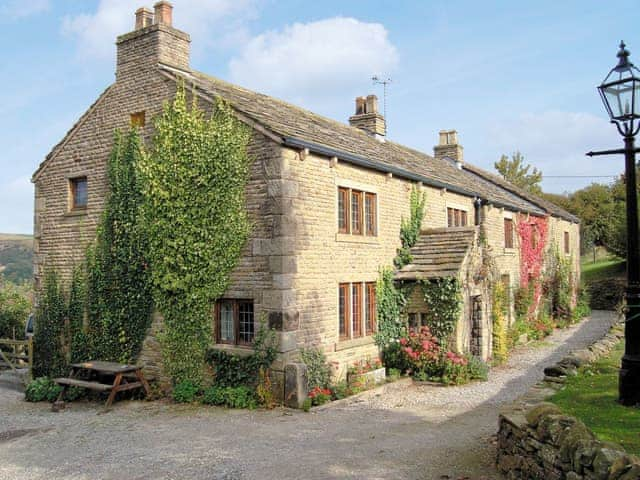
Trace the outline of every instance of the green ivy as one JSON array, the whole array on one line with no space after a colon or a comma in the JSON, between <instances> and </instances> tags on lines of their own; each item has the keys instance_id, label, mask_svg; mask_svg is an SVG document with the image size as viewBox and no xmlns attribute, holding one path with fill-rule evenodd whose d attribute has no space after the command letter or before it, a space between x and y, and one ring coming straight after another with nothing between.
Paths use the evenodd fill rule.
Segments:
<instances>
[{"instance_id":1,"label":"green ivy","mask_svg":"<svg viewBox=\"0 0 640 480\"><path fill-rule=\"evenodd\" d=\"M31 309L31 303L28 297L26 285L23 287L15 285L3 278L0 272L0 338L13 338L14 334L18 338L22 338L24 331L25 322Z\"/></svg>"},{"instance_id":2,"label":"green ivy","mask_svg":"<svg viewBox=\"0 0 640 480\"><path fill-rule=\"evenodd\" d=\"M67 314L67 306L57 273L53 270L47 269L44 275L43 290L40 296L35 316L34 349L33 377L55 377L67 375L67 364L63 344L65 319Z\"/></svg>"},{"instance_id":3,"label":"green ivy","mask_svg":"<svg viewBox=\"0 0 640 480\"><path fill-rule=\"evenodd\" d=\"M426 193L422 192L415 186L411 189L410 200L410 214L409 219L403 218L401 222L400 237L402 247L398 249L396 258L394 260L394 265L399 269L410 263L412 259L410 252L410 248L414 246L419 238L422 222L425 214L426 198Z\"/></svg>"},{"instance_id":4,"label":"green ivy","mask_svg":"<svg viewBox=\"0 0 640 480\"><path fill-rule=\"evenodd\" d=\"M149 242L149 259L151 266L151 282L155 304L164 317L164 331L161 340L166 371L176 383L188 380L196 384L201 383L206 351L211 339L211 306L226 290L230 273L237 263L248 236L250 227L245 206L245 188L248 180L249 160L246 151L250 133L235 117L230 106L218 99L210 119L197 105L195 95L192 105L188 106L184 86L180 86L173 102L165 103L162 114L155 120L155 135L150 153L142 158L140 169L144 182L144 230Z\"/></svg>"},{"instance_id":5,"label":"green ivy","mask_svg":"<svg viewBox=\"0 0 640 480\"><path fill-rule=\"evenodd\" d=\"M313 347L311 348L302 348L300 351L300 355L302 362L307 366L307 386L309 391L317 387L323 389L329 387L331 382L331 368L327 361L326 356L322 350Z\"/></svg>"},{"instance_id":6,"label":"green ivy","mask_svg":"<svg viewBox=\"0 0 640 480\"><path fill-rule=\"evenodd\" d=\"M404 306L406 302L406 298L403 292L396 284L394 280L394 271L390 268L381 268L376 286L377 331L374 335L374 340L379 347L384 349L395 342L404 335L406 328L406 324L401 315Z\"/></svg>"},{"instance_id":7,"label":"green ivy","mask_svg":"<svg viewBox=\"0 0 640 480\"><path fill-rule=\"evenodd\" d=\"M429 312L428 319L428 325L431 331L438 339L441 345L446 345L455 328L460 314L462 302L462 293L460 283L456 277L444 277L420 282L421 284L425 303Z\"/></svg>"},{"instance_id":8,"label":"green ivy","mask_svg":"<svg viewBox=\"0 0 640 480\"><path fill-rule=\"evenodd\" d=\"M138 132L132 129L126 135L116 132L113 147L108 166L108 177L110 190L97 234L95 245L88 250L86 275L89 324L89 335L92 340L91 356L103 360L127 363L136 360L151 321L152 300L146 254L148 248L145 234L141 227L142 190L139 175L136 168L143 158L143 152ZM78 334L79 341L83 334Z\"/></svg>"},{"instance_id":9,"label":"green ivy","mask_svg":"<svg viewBox=\"0 0 640 480\"><path fill-rule=\"evenodd\" d=\"M207 361L214 370L214 384L221 387L231 387L242 385L254 388L259 383L260 371L267 371L277 356L277 345L276 332L266 326L266 322L262 321L254 339L253 348L253 354L241 356L215 349L211 349L206 353Z\"/></svg>"},{"instance_id":10,"label":"green ivy","mask_svg":"<svg viewBox=\"0 0 640 480\"><path fill-rule=\"evenodd\" d=\"M499 281L494 283L492 291L492 321L493 325L492 332L492 355L494 360L499 363L507 359L508 351L508 327L507 323L508 307L508 292L502 282Z\"/></svg>"},{"instance_id":11,"label":"green ivy","mask_svg":"<svg viewBox=\"0 0 640 480\"><path fill-rule=\"evenodd\" d=\"M84 269L80 268L74 268L69 294L68 309L68 322L69 328L68 335L68 339L70 346L70 361L73 363L89 360L91 355L89 338L85 331L85 327L84 323L86 307L86 278Z\"/></svg>"}]
</instances>

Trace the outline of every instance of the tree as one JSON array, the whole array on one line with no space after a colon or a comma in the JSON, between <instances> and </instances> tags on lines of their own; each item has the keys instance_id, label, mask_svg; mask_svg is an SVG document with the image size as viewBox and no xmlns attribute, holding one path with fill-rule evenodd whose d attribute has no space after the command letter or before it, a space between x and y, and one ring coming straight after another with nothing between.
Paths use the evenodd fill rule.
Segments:
<instances>
[{"instance_id":1,"label":"tree","mask_svg":"<svg viewBox=\"0 0 640 480\"><path fill-rule=\"evenodd\" d=\"M517 151L512 156L511 161L506 155L502 155L500 161L494 163L494 167L501 175L504 179L519 187L524 189L534 194L541 194L542 192L540 184L542 180L542 173L535 166L531 171L531 165L525 164L524 159L521 153Z\"/></svg>"}]
</instances>

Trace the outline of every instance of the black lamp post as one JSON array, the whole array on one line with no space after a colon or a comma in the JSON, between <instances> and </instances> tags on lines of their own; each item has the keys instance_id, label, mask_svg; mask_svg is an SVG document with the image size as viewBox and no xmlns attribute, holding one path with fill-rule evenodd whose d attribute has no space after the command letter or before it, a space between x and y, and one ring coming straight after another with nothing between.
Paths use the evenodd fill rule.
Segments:
<instances>
[{"instance_id":1,"label":"black lamp post","mask_svg":"<svg viewBox=\"0 0 640 480\"><path fill-rule=\"evenodd\" d=\"M625 154L626 203L627 223L627 277L625 327L625 350L619 376L619 402L625 405L633 405L640 404L640 262L637 197L635 153L639 150L634 146L635 136L640 128L640 71L629 60L629 51L625 49L625 43L621 42L618 54L619 61L598 88L600 95L611 120L624 138L624 149L590 152L586 155Z\"/></svg>"}]
</instances>

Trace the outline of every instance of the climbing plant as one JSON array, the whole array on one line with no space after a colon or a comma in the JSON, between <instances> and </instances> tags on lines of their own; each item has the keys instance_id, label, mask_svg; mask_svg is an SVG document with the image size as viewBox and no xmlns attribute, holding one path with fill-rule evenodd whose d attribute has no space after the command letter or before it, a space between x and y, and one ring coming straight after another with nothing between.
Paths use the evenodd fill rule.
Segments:
<instances>
[{"instance_id":1,"label":"climbing plant","mask_svg":"<svg viewBox=\"0 0 640 480\"><path fill-rule=\"evenodd\" d=\"M400 338L404 333L406 329L405 323L401 317L402 308L405 304L406 298L401 289L397 287L394 281L394 271L390 268L382 268L379 273L379 277L377 281L376 288L377 331L374 335L374 340L379 347L384 348Z\"/></svg>"},{"instance_id":2,"label":"climbing plant","mask_svg":"<svg viewBox=\"0 0 640 480\"><path fill-rule=\"evenodd\" d=\"M508 292L504 284L500 281L493 283L492 294L492 321L493 325L492 334L492 354L494 361L499 363L505 360L508 354L508 327L507 323L508 309Z\"/></svg>"},{"instance_id":3,"label":"climbing plant","mask_svg":"<svg viewBox=\"0 0 640 480\"><path fill-rule=\"evenodd\" d=\"M539 305L542 293L542 286L540 280L544 264L544 253L547 240L548 226L548 219L544 217L527 216L522 214L518 217L517 230L519 238L521 258L521 270L520 287L524 289L529 288L529 284L533 283L532 287L533 291L533 299L529 315L532 315Z\"/></svg>"},{"instance_id":4,"label":"climbing plant","mask_svg":"<svg viewBox=\"0 0 640 480\"><path fill-rule=\"evenodd\" d=\"M410 252L410 248L414 246L418 240L423 219L425 214L426 196L426 192L421 192L418 188L414 186L411 191L410 198L410 215L408 219L402 217L400 231L401 247L397 250L397 255L394 261L395 266L399 269L412 262L412 258Z\"/></svg>"},{"instance_id":5,"label":"climbing plant","mask_svg":"<svg viewBox=\"0 0 640 480\"><path fill-rule=\"evenodd\" d=\"M68 322L68 337L70 361L74 363L89 360L91 350L90 345L89 338L85 331L84 321L86 308L86 279L84 267L76 267L73 272L69 293L67 312Z\"/></svg>"},{"instance_id":6,"label":"climbing plant","mask_svg":"<svg viewBox=\"0 0 640 480\"><path fill-rule=\"evenodd\" d=\"M424 300L428 310L428 325L431 331L437 338L441 345L446 345L450 336L454 330L460 314L462 301L462 291L460 283L458 279L454 277L444 277L420 282L424 296Z\"/></svg>"},{"instance_id":7,"label":"climbing plant","mask_svg":"<svg viewBox=\"0 0 640 480\"><path fill-rule=\"evenodd\" d=\"M152 299L149 278L147 255L148 244L140 223L142 200L141 184L137 168L143 157L141 142L138 132L134 128L125 134L115 132L114 144L108 165L109 192L98 230L95 244L87 253L86 277L89 324L89 334L91 341L90 355L108 361L131 362L137 357L151 320ZM79 342L82 337L82 331L75 331ZM82 355L77 349L75 354Z\"/></svg>"},{"instance_id":8,"label":"climbing plant","mask_svg":"<svg viewBox=\"0 0 640 480\"><path fill-rule=\"evenodd\" d=\"M48 269L44 275L43 287L35 313L33 378L62 376L66 374L67 365L63 343L66 312L66 302L59 279L58 275L54 270Z\"/></svg>"},{"instance_id":9,"label":"climbing plant","mask_svg":"<svg viewBox=\"0 0 640 480\"><path fill-rule=\"evenodd\" d=\"M571 267L571 259L562 256L555 247L549 254L548 264L543 287L549 302L550 312L553 318L559 321L570 321L572 317L572 313L575 306L575 291L573 281L573 273Z\"/></svg>"},{"instance_id":10,"label":"climbing plant","mask_svg":"<svg viewBox=\"0 0 640 480\"><path fill-rule=\"evenodd\" d=\"M211 305L226 290L230 273L237 263L250 229L245 206L245 190L249 169L247 150L249 132L235 117L230 106L220 100L215 103L213 113L209 119L194 100L189 107L183 84L172 102L165 104L162 113L155 121L155 134L151 151L142 158L139 169L143 179L144 206L143 211L144 232L149 241L148 257L152 266L150 278L156 307L164 315L164 330L161 340L166 371L176 384L185 381L200 383L205 361L205 353L211 338Z\"/></svg>"}]
</instances>

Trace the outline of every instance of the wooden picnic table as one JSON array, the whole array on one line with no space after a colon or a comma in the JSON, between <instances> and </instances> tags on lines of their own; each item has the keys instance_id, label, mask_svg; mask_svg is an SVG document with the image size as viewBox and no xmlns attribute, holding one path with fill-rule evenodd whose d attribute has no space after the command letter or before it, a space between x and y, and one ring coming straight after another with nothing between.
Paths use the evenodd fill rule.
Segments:
<instances>
[{"instance_id":1,"label":"wooden picnic table","mask_svg":"<svg viewBox=\"0 0 640 480\"><path fill-rule=\"evenodd\" d=\"M122 364L114 362L96 361L89 361L87 362L75 363L70 365L71 369L69 377L54 379L55 383L62 386L63 388L54 404L54 408L64 403L64 395L68 387L73 386L110 393L105 405L105 409L109 408L115 398L116 393L123 391L139 388L145 389L145 394L149 395L149 386L144 377L141 366ZM103 383L101 377L113 377L113 383Z\"/></svg>"}]
</instances>

